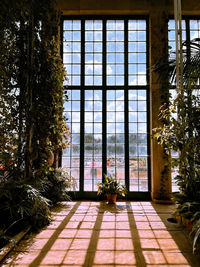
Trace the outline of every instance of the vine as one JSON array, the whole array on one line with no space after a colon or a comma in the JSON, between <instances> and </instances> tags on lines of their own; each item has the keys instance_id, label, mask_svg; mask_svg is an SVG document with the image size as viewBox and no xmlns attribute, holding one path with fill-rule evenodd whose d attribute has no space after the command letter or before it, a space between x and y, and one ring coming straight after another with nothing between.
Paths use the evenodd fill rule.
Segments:
<instances>
[{"instance_id":1,"label":"vine","mask_svg":"<svg viewBox=\"0 0 200 267\"><path fill-rule=\"evenodd\" d=\"M63 82L65 78L65 71L59 53L59 35L60 13L56 8L56 0L45 1L41 0L2 0L0 5L0 104L0 184L0 215L3 219L0 224L9 223L20 218L27 219L36 225L41 226L49 221L49 204L67 198L67 191L71 184L71 177L62 171L56 171L58 155L61 149L69 145L69 133L63 113L63 103L67 96L63 86ZM49 150L56 156L52 166L49 160Z\"/></svg>"}]
</instances>

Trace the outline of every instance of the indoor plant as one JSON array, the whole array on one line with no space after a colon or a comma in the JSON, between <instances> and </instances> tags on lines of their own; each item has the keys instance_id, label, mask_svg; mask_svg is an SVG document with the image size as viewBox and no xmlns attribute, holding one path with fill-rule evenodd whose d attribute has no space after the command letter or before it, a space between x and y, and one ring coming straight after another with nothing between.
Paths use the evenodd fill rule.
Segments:
<instances>
[{"instance_id":1,"label":"indoor plant","mask_svg":"<svg viewBox=\"0 0 200 267\"><path fill-rule=\"evenodd\" d=\"M97 195L102 194L106 195L108 203L112 204L117 202L116 201L117 195L124 196L125 196L127 192L126 189L125 185L122 185L119 179L116 178L111 175L108 175L104 174L104 181L100 183L97 183L98 190Z\"/></svg>"}]
</instances>

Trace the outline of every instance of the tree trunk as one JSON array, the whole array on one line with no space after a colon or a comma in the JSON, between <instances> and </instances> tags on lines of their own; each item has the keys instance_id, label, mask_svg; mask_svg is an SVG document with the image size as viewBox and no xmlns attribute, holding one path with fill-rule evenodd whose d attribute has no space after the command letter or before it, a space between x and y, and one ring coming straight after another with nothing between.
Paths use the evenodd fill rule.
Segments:
<instances>
[{"instance_id":1,"label":"tree trunk","mask_svg":"<svg viewBox=\"0 0 200 267\"><path fill-rule=\"evenodd\" d=\"M33 150L32 145L33 133L34 129L33 124L33 78L34 72L33 74L34 58L34 23L33 10L32 1L31 1L29 18L28 27L28 32L27 53L27 82L26 109L26 127L25 148L25 178L27 179L31 178L32 174L32 163L33 165L32 156L32 152Z\"/></svg>"}]
</instances>

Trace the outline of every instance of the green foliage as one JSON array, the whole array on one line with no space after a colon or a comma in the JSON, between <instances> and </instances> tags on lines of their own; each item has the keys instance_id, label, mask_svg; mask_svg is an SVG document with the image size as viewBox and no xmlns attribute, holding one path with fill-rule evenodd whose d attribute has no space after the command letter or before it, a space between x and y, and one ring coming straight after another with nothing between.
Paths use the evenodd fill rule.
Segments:
<instances>
[{"instance_id":1,"label":"green foliage","mask_svg":"<svg viewBox=\"0 0 200 267\"><path fill-rule=\"evenodd\" d=\"M0 209L1 223L9 225L14 221L22 218L37 227L49 222L49 204L58 200L65 199L69 183L67 177L59 176L55 169L58 161L58 155L63 147L68 146L69 133L63 113L64 98L68 98L62 84L65 79L65 72L59 52L59 38L60 12L55 8L56 0L43 1L37 0L2 0L0 6L0 119ZM49 151L53 151L55 160L52 167L48 162Z\"/></svg>"},{"instance_id":2,"label":"green foliage","mask_svg":"<svg viewBox=\"0 0 200 267\"><path fill-rule=\"evenodd\" d=\"M193 215L197 213L199 211L199 207L200 203L198 202L194 202L196 201L191 202L187 201L185 196L182 196L182 200L181 198L181 194L177 195L178 195L177 198L178 199L182 202L179 202L179 204L177 204L176 212L175 213L184 217L188 219L192 219L193 221Z\"/></svg>"},{"instance_id":3,"label":"green foliage","mask_svg":"<svg viewBox=\"0 0 200 267\"><path fill-rule=\"evenodd\" d=\"M161 108L160 119L162 126L155 129L154 138L162 145L165 152L168 157L168 167L178 167L179 175L175 178L180 189L179 193L173 194L177 204L176 214L184 217L196 222L192 231L195 234L193 246L193 251L195 250L200 233L199 227L200 211L200 138L200 98L199 91L200 69L200 50L199 39L196 39L189 43L183 43L186 48L184 51L183 64L183 86L176 89L176 96L173 98L168 98ZM175 79L176 61L172 60L167 64L162 64L157 66L160 73L160 77L166 79L166 77L171 78L171 83L173 83ZM188 55L188 46L190 49L190 55ZM172 154L176 153L176 157L173 158Z\"/></svg>"},{"instance_id":4,"label":"green foliage","mask_svg":"<svg viewBox=\"0 0 200 267\"><path fill-rule=\"evenodd\" d=\"M8 5L6 0L1 1L2 8L0 10L0 36L1 40L0 47L0 100L1 104L0 113L0 157L6 167L7 171L15 169L15 171L23 174L24 179L29 179L34 176L45 177L49 171L47 151L53 151L57 160L60 151L63 147L68 146L69 130L66 125L63 113L63 103L66 96L63 87L63 82L65 79L65 73L61 58L60 58L58 45L59 41L58 31L60 14L55 8L55 0L45 1L34 0L30 1L25 0L10 1Z\"/></svg>"},{"instance_id":5,"label":"green foliage","mask_svg":"<svg viewBox=\"0 0 200 267\"><path fill-rule=\"evenodd\" d=\"M169 157L169 167L178 167L179 171L179 174L176 178L177 182L180 187L180 191L187 196L188 200L193 200L200 201L200 159L199 155L200 147L200 108L200 98L197 89L200 76L200 47L198 43L194 42L190 43L191 51L191 55L190 60L185 53L184 62L184 81L183 88L178 88L174 99L169 99L169 103L167 103L161 107L160 119L164 125L156 129L154 137L163 147L166 153ZM174 61L171 61L168 73L165 68L165 72L169 77L173 77L175 68ZM173 151L179 156L174 158L170 156Z\"/></svg>"},{"instance_id":6,"label":"green foliage","mask_svg":"<svg viewBox=\"0 0 200 267\"><path fill-rule=\"evenodd\" d=\"M198 219L194 225L192 229L191 234L194 234L193 245L193 254L197 249L197 247L200 236L200 219ZM199 215L198 217L200 217Z\"/></svg>"},{"instance_id":7,"label":"green foliage","mask_svg":"<svg viewBox=\"0 0 200 267\"><path fill-rule=\"evenodd\" d=\"M116 194L124 197L126 195L127 191L125 185L122 185L119 179L112 177L112 175L106 176L108 175L104 174L104 182L101 183L97 183L98 190L97 194Z\"/></svg>"},{"instance_id":8,"label":"green foliage","mask_svg":"<svg viewBox=\"0 0 200 267\"><path fill-rule=\"evenodd\" d=\"M70 198L68 194L69 191L75 191L76 184L76 180L70 175L70 171L68 169L62 168L58 168L60 169L52 170L50 174L45 180L40 180L40 189L45 197L49 199L54 203L61 201L65 201L70 200Z\"/></svg>"},{"instance_id":9,"label":"green foliage","mask_svg":"<svg viewBox=\"0 0 200 267\"><path fill-rule=\"evenodd\" d=\"M32 225L37 228L43 226L49 222L50 218L50 211L49 209L50 205L50 201L41 195L39 191L29 184L25 184L23 180L21 181L14 181L7 177L2 180L0 184L0 207L1 227L4 225L8 225L15 221L22 219L27 222L27 221Z\"/></svg>"}]
</instances>

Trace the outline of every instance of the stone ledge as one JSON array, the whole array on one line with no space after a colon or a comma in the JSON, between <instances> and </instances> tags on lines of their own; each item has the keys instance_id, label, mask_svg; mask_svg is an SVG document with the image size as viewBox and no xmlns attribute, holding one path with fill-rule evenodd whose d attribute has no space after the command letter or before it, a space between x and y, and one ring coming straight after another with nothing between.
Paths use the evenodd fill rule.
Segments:
<instances>
[{"instance_id":1,"label":"stone ledge","mask_svg":"<svg viewBox=\"0 0 200 267\"><path fill-rule=\"evenodd\" d=\"M27 227L27 228L16 235L1 249L0 254L0 262L4 259L9 252L17 245L15 244L18 244L21 239L28 233L31 228L31 226Z\"/></svg>"}]
</instances>

